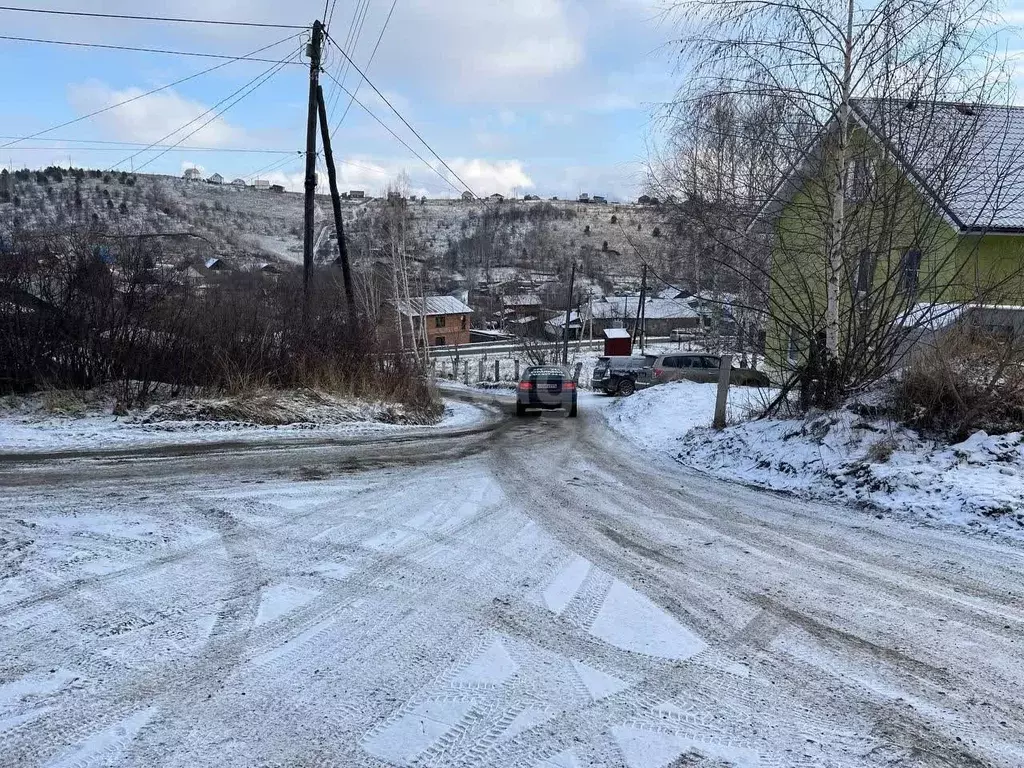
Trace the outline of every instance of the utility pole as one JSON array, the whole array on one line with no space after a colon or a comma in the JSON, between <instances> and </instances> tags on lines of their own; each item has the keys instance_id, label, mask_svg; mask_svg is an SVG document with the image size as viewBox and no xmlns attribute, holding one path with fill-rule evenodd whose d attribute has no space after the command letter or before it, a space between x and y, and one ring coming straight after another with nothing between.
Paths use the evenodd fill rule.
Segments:
<instances>
[{"instance_id":1,"label":"utility pole","mask_svg":"<svg viewBox=\"0 0 1024 768\"><path fill-rule=\"evenodd\" d=\"M643 353L646 342L646 311L647 289L647 274L648 266L644 264L642 270L641 298L640 299L640 322L639 326L640 344L641 353Z\"/></svg>"},{"instance_id":2,"label":"utility pole","mask_svg":"<svg viewBox=\"0 0 1024 768\"><path fill-rule=\"evenodd\" d=\"M568 345L572 304L573 299L574 283L576 267L575 261L573 259L566 303L566 314L565 325L563 335L563 348L562 359L563 365L568 365Z\"/></svg>"},{"instance_id":3,"label":"utility pole","mask_svg":"<svg viewBox=\"0 0 1024 768\"><path fill-rule=\"evenodd\" d=\"M647 266L645 264L642 269L642 277L641 288L634 327L632 337L632 342L634 346L639 338L643 345L641 323L645 320L644 316Z\"/></svg>"},{"instance_id":4,"label":"utility pole","mask_svg":"<svg viewBox=\"0 0 1024 768\"><path fill-rule=\"evenodd\" d=\"M329 127L322 87L318 83L317 90L318 113L324 152L324 157L328 175L339 250L339 262L342 268L343 277L349 320L354 323L356 317L354 295L350 266L344 234L339 191L329 131Z\"/></svg>"},{"instance_id":5,"label":"utility pole","mask_svg":"<svg viewBox=\"0 0 1024 768\"><path fill-rule=\"evenodd\" d=\"M309 284L313 267L314 223L314 214L316 178L315 164L316 156L316 134L318 111L318 93L323 33L323 25L317 20L313 23L311 40L307 49L310 59L310 78L308 102L306 149L303 252L304 262L303 284L304 290L304 307L308 309L309 293Z\"/></svg>"}]
</instances>

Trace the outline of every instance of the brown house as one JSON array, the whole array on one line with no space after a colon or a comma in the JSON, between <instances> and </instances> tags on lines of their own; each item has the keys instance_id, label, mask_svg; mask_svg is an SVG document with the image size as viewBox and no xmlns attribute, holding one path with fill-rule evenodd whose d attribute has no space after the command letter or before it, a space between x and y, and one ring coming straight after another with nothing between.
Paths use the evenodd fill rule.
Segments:
<instances>
[{"instance_id":1,"label":"brown house","mask_svg":"<svg viewBox=\"0 0 1024 768\"><path fill-rule=\"evenodd\" d=\"M407 318L411 318L418 342L425 339L428 346L458 346L470 343L470 317L474 310L455 296L428 296L396 301L395 306L403 321L402 326L404 335L408 336L409 332Z\"/></svg>"}]
</instances>

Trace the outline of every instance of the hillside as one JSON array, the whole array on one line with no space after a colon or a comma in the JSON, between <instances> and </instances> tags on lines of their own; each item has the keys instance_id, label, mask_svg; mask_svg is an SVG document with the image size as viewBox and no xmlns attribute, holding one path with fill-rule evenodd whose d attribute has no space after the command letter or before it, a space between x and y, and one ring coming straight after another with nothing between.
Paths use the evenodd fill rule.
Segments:
<instances>
[{"instance_id":1,"label":"hillside","mask_svg":"<svg viewBox=\"0 0 1024 768\"><path fill-rule=\"evenodd\" d=\"M637 248L647 262L670 274L683 274L678 248L659 229L669 229L659 219L658 209L647 206L546 201L380 200L343 200L347 240L355 267L364 270L373 262L392 263L394 253L404 252L414 278L424 291L466 290L518 276L525 285L549 282L575 257L583 280L606 288L636 285L639 273ZM165 176L51 169L47 173L20 171L6 177L6 188L0 188L0 236L10 239L14 233L43 235L74 230L97 234L186 233L199 237L172 239L183 256L220 257L232 268L248 270L270 262L283 266L301 263L302 195L196 182ZM331 261L337 252L329 198L318 195L316 212L318 261Z\"/></svg>"}]
</instances>

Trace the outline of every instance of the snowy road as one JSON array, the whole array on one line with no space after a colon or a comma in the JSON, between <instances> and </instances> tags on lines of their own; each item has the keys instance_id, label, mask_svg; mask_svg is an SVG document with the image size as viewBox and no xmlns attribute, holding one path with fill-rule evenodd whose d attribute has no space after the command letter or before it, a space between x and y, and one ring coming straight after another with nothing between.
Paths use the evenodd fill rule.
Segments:
<instances>
[{"instance_id":1,"label":"snowy road","mask_svg":"<svg viewBox=\"0 0 1024 768\"><path fill-rule=\"evenodd\" d=\"M1011 543L877 519L867 514L772 495L690 474L675 463L625 446L607 430L597 398L586 398L579 418L511 419L402 440L214 449L0 462L0 765L93 766L669 766L1024 766L1024 550Z\"/></svg>"}]
</instances>

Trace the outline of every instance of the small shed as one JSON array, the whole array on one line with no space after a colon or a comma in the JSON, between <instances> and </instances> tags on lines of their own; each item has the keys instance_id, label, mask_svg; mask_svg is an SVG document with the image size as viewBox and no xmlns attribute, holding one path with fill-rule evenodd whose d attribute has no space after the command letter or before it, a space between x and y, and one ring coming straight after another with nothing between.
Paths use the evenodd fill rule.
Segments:
<instances>
[{"instance_id":1,"label":"small shed","mask_svg":"<svg viewBox=\"0 0 1024 768\"><path fill-rule=\"evenodd\" d=\"M604 356L630 356L632 353L632 340L629 331L623 328L608 328L603 331L604 339Z\"/></svg>"}]
</instances>

